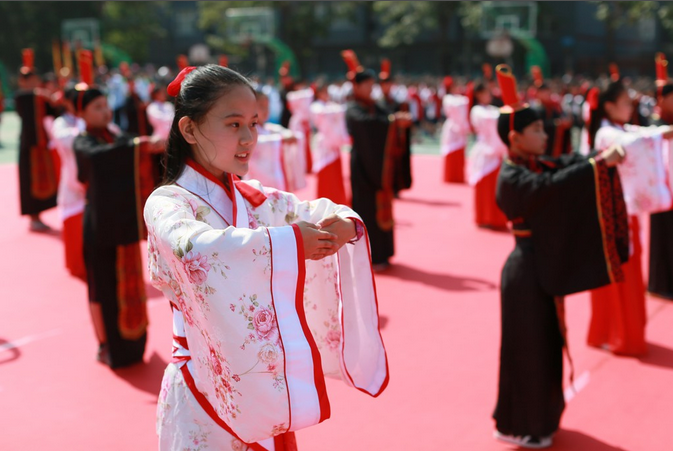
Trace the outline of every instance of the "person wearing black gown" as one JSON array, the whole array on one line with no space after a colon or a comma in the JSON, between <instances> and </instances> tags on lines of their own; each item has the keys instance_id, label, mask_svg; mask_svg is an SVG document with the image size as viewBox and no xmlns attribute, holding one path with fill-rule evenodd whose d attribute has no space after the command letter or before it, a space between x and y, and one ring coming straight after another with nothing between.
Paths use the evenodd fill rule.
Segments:
<instances>
[{"instance_id":1,"label":"person wearing black gown","mask_svg":"<svg viewBox=\"0 0 673 451\"><path fill-rule=\"evenodd\" d=\"M58 177L57 170L53 156L48 147L48 138L43 121L45 116L49 115L54 116L58 115L51 106L46 92L40 89L41 80L32 64L32 49L24 49L24 64L21 68L18 79L19 89L15 96L15 108L21 119L21 126L18 167L19 171L20 198L21 214L30 216L30 231L44 232L52 229L41 221L40 213L56 206L56 201L58 186Z\"/></svg>"},{"instance_id":2,"label":"person wearing black gown","mask_svg":"<svg viewBox=\"0 0 673 451\"><path fill-rule=\"evenodd\" d=\"M98 359L112 368L122 367L142 361L146 340L147 317L146 308L146 295L143 274L145 270L141 260L140 240L145 239L142 214L140 154L162 152L164 143L146 136L137 138L117 131L109 125L112 119L112 113L102 92L93 86L79 93L76 105L79 114L86 122L86 131L75 139L73 146L76 155L79 181L87 187L87 202L84 213L83 236L84 256L87 274L89 300L94 327L99 343Z\"/></svg>"},{"instance_id":3,"label":"person wearing black gown","mask_svg":"<svg viewBox=\"0 0 673 451\"><path fill-rule=\"evenodd\" d=\"M410 189L412 185L411 156L411 128L399 129L401 150L394 163L395 168L394 171L393 188L396 197L400 191ZM391 114L402 111L409 112L409 105L405 102L400 103L392 96L392 92L393 83L390 62L388 59L383 59L381 67L381 71L379 74L379 83L382 94L380 101L381 106Z\"/></svg>"},{"instance_id":4,"label":"person wearing black gown","mask_svg":"<svg viewBox=\"0 0 673 451\"><path fill-rule=\"evenodd\" d=\"M401 132L411 126L411 114L403 112L391 114L372 99L371 95L376 76L373 71L362 67L352 51L347 50L341 53L349 67L348 78L353 85L353 99L348 103L346 113L346 124L348 132L352 139L351 159L350 161L353 208L362 218L367 228L370 240L372 263L376 272L384 270L390 265L389 260L394 254L393 220L392 209L394 190L395 159L403 151L400 140Z\"/></svg>"},{"instance_id":5,"label":"person wearing black gown","mask_svg":"<svg viewBox=\"0 0 673 451\"><path fill-rule=\"evenodd\" d=\"M615 147L588 158L575 154L552 158L544 156L547 138L543 121L534 109L518 103L515 81L507 66L501 65L497 69L505 105L498 120L498 134L508 148L508 157L502 166L497 183L497 203L512 224L515 247L504 265L501 278L501 339L498 396L493 417L496 423L495 438L527 448L543 448L551 446L553 434L557 431L565 404L562 384L563 374L563 350L566 345L563 296L608 284L623 277L619 266L628 259L628 232L626 212L619 177L613 166L623 159L623 150Z\"/></svg>"}]
</instances>

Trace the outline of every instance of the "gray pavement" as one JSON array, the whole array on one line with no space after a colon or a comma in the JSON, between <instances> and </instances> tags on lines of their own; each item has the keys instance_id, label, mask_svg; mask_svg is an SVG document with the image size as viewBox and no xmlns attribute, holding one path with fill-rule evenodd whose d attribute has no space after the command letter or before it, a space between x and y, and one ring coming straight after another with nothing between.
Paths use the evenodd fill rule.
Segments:
<instances>
[{"instance_id":1,"label":"gray pavement","mask_svg":"<svg viewBox=\"0 0 673 451\"><path fill-rule=\"evenodd\" d=\"M15 112L5 112L0 114L0 164L13 163L18 162L18 156L19 138L21 123L20 119Z\"/></svg>"}]
</instances>

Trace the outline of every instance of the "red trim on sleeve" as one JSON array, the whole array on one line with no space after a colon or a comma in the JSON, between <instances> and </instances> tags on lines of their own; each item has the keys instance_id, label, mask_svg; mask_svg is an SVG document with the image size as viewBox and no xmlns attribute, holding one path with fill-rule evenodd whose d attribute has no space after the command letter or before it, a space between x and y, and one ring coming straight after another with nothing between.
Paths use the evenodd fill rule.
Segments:
<instances>
[{"instance_id":1,"label":"red trim on sleeve","mask_svg":"<svg viewBox=\"0 0 673 451\"><path fill-rule=\"evenodd\" d=\"M352 377L348 371L347 365L344 363L343 367L349 380L353 386L360 391L369 395L375 398L379 396L386 388L389 382L389 371L387 354L380 330L380 321L377 327L382 346L386 355L385 361L386 367L386 377L377 393L372 394L357 386L354 382ZM368 234L365 227L365 231L364 236L366 240L366 246L370 265L370 269L372 280L372 284L374 292L377 318L379 318L378 298L377 294L376 285L373 269L371 265L371 254ZM343 331L343 337L341 351L343 355L345 345L345 331ZM342 308L341 317L341 324L344 324L344 316ZM339 292L341 295L342 291L341 286L339 286ZM339 282L341 285L341 278L339 278Z\"/></svg>"},{"instance_id":2,"label":"red trim on sleeve","mask_svg":"<svg viewBox=\"0 0 673 451\"><path fill-rule=\"evenodd\" d=\"M322 422L330 417L331 411L327 393L320 354L307 322L304 307L303 297L306 275L305 256L303 246L303 240L299 226L296 224L292 224L297 246L298 272L296 293L295 306L303 332L310 347L312 355L314 367L314 381L319 400L321 414L319 422Z\"/></svg>"},{"instance_id":3,"label":"red trim on sleeve","mask_svg":"<svg viewBox=\"0 0 673 451\"><path fill-rule=\"evenodd\" d=\"M235 186L244 198L246 200L254 207L256 208L263 204L267 200L267 196L259 190L239 180L234 182Z\"/></svg>"}]
</instances>

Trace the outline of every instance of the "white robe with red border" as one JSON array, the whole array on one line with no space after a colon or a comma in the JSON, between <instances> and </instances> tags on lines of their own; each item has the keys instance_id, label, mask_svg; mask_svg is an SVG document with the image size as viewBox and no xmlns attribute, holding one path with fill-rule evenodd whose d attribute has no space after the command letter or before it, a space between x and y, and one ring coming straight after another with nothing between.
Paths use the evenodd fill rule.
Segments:
<instances>
[{"instance_id":1,"label":"white robe with red border","mask_svg":"<svg viewBox=\"0 0 673 451\"><path fill-rule=\"evenodd\" d=\"M228 196L223 188L189 165L175 184L158 188L149 198L145 206L151 281L169 299L174 312L174 360L166 369L158 402L157 428L161 450L205 449L232 450L258 449L274 451L273 436L314 425L330 417L324 376L334 377L372 396L378 396L388 383L387 360L379 328L377 300L366 233L359 241L343 246L336 255L317 261L305 260L300 232L294 223L302 220L314 223L333 213L345 218L359 218L353 210L324 199L303 203L292 194L264 187L257 181L236 182L235 194ZM210 415L197 401L198 394L208 401Z\"/></svg>"}]
</instances>

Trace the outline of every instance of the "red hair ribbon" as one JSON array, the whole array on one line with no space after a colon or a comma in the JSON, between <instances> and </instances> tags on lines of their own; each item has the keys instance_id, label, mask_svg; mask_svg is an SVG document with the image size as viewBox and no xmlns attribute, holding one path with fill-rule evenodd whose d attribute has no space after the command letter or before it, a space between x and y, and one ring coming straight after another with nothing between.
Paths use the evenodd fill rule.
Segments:
<instances>
[{"instance_id":1,"label":"red hair ribbon","mask_svg":"<svg viewBox=\"0 0 673 451\"><path fill-rule=\"evenodd\" d=\"M187 66L181 70L174 80L169 84L167 88L167 92L170 96L175 97L179 94L181 87L183 81L187 74L196 69L196 66Z\"/></svg>"}]
</instances>

